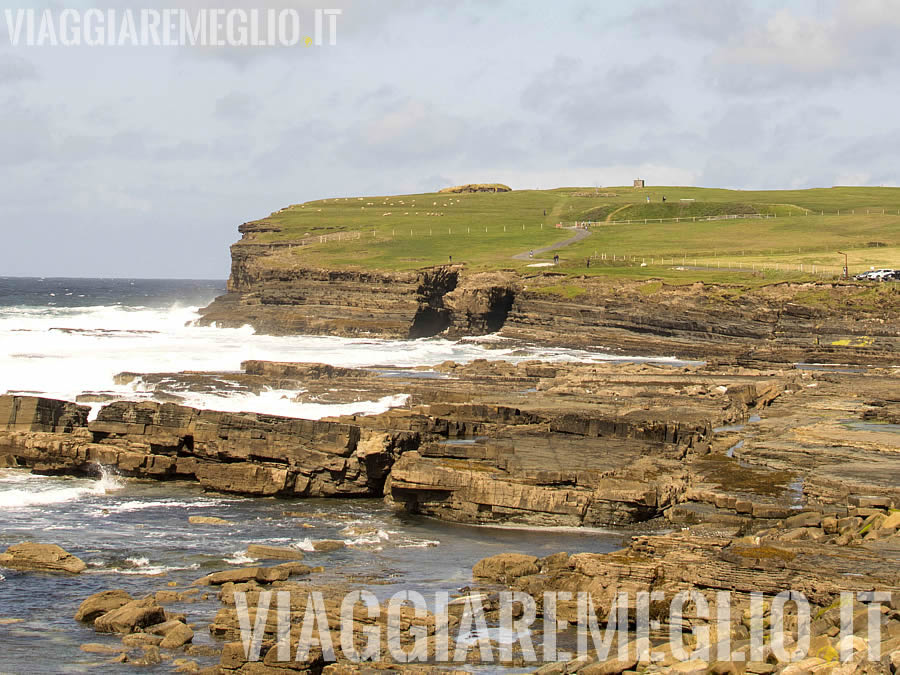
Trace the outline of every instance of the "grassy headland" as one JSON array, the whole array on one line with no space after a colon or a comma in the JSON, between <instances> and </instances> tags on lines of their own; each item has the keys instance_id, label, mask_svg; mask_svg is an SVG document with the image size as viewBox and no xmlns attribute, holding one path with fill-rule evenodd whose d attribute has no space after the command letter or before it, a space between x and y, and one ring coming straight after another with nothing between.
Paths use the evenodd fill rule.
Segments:
<instances>
[{"instance_id":1,"label":"grassy headland","mask_svg":"<svg viewBox=\"0 0 900 675\"><path fill-rule=\"evenodd\" d=\"M258 222L279 227L279 231L254 234L255 240L305 243L279 253L280 263L383 270L407 270L448 262L450 257L475 269L514 269L524 273L539 273L542 268L528 268L535 261L511 259L513 255L564 241L573 235L555 224L590 221L593 234L582 241L558 250L561 264L553 271L573 276L585 275L640 279L659 279L668 283L706 282L751 285L836 276L844 259L837 251L848 253L851 274L873 266L900 266L900 188L836 188L780 191L739 191L690 187L606 188L565 188L494 193L446 193L326 199L290 206ZM735 219L699 220L727 215Z\"/></svg>"}]
</instances>

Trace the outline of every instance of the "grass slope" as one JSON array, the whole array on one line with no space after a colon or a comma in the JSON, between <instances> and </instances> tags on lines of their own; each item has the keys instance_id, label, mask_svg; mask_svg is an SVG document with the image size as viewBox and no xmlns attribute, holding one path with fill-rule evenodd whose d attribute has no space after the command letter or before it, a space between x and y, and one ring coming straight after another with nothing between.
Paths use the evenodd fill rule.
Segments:
<instances>
[{"instance_id":1,"label":"grass slope","mask_svg":"<svg viewBox=\"0 0 900 675\"><path fill-rule=\"evenodd\" d=\"M843 260L837 250L848 252L852 271L900 264L900 188L837 188L779 191L740 191L686 187L660 187L639 189L627 188L565 188L498 193L428 194L328 199L290 206L260 221L280 227L281 231L256 234L258 240L306 242L281 255L283 262L385 270L406 270L447 262L450 256L477 269L511 268L529 272L528 261L512 261L511 255L566 240L572 232L554 227L556 222L597 221L590 238L560 250L562 273L688 281L757 283L808 278L809 266L831 266L836 273ZM770 214L770 218L705 221L653 222L649 220L757 213ZM714 268L702 270L675 270L686 265ZM647 218L647 224L616 222Z\"/></svg>"}]
</instances>

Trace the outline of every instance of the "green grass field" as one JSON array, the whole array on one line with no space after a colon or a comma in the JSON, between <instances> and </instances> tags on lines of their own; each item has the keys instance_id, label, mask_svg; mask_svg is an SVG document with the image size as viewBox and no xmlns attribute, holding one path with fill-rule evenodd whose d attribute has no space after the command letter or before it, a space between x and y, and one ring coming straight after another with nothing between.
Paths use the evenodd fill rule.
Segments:
<instances>
[{"instance_id":1,"label":"green grass field","mask_svg":"<svg viewBox=\"0 0 900 675\"><path fill-rule=\"evenodd\" d=\"M541 268L528 268L529 261L512 260L513 255L567 240L574 233L555 224L591 221L592 237L558 250L561 260L557 271L567 274L609 276L638 279L659 278L669 282L756 283L835 276L844 262L838 251L847 252L852 273L873 267L900 266L900 188L838 188L780 191L739 191L685 187L618 188L566 188L466 194L428 194L328 199L290 206L260 221L280 227L280 231L254 235L257 240L305 243L279 255L282 262L383 270L407 270L449 262L463 262L475 269L513 269L537 274ZM707 216L764 214L769 217L703 221Z\"/></svg>"}]
</instances>

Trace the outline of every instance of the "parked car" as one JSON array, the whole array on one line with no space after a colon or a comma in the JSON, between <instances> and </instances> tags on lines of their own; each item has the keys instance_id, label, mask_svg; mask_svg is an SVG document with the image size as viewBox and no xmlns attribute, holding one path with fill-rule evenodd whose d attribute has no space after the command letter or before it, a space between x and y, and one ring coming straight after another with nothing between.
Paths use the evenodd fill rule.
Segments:
<instances>
[{"instance_id":1,"label":"parked car","mask_svg":"<svg viewBox=\"0 0 900 675\"><path fill-rule=\"evenodd\" d=\"M855 279L860 280L878 281L889 280L893 278L893 275L897 273L897 271L892 269L885 269L881 269L868 271L855 276Z\"/></svg>"}]
</instances>

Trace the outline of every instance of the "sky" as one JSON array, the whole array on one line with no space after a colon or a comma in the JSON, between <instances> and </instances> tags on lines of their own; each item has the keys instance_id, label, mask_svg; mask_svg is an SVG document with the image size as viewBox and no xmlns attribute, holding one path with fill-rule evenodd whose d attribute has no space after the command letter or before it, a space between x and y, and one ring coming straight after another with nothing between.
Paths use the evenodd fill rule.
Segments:
<instances>
[{"instance_id":1,"label":"sky","mask_svg":"<svg viewBox=\"0 0 900 675\"><path fill-rule=\"evenodd\" d=\"M830 1L636 0L327 0L211 0L183 2L73 0L34 3L0 0L0 276L226 278L238 225L294 203L329 197L424 192L466 182L504 182L515 189L622 185L640 177L650 185L693 185L747 189L900 184L897 75L900 68L900 11L895 0ZM305 30L312 28L315 8L339 8L335 44L283 47L30 46L14 44L1 10L86 8L297 8Z\"/></svg>"}]
</instances>

